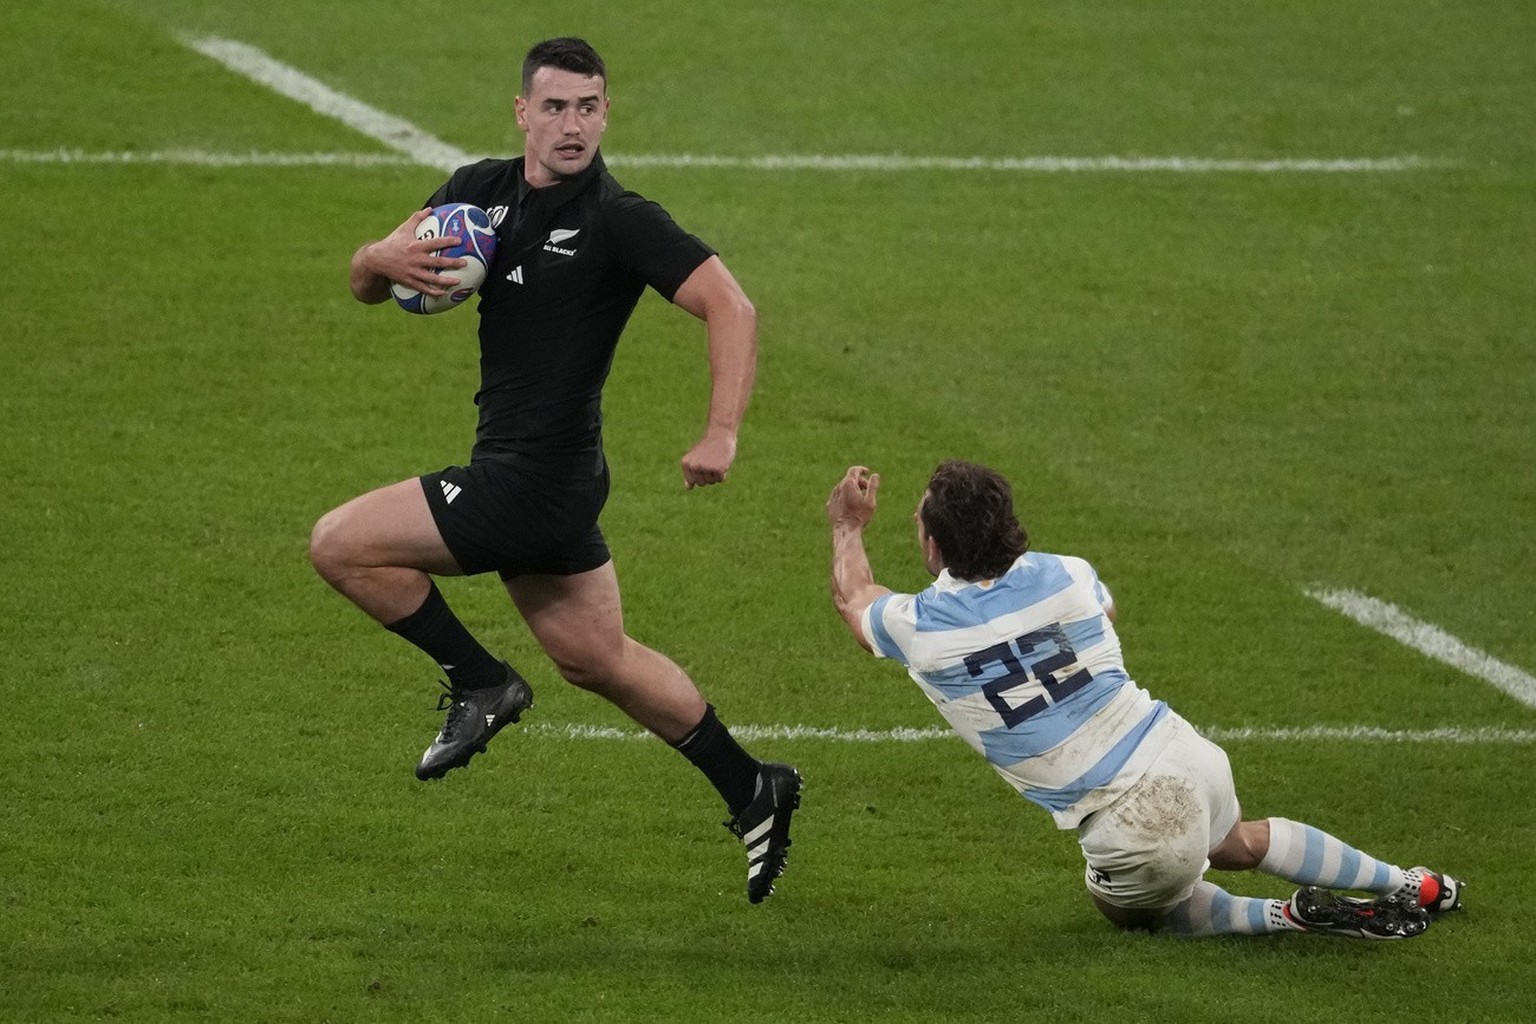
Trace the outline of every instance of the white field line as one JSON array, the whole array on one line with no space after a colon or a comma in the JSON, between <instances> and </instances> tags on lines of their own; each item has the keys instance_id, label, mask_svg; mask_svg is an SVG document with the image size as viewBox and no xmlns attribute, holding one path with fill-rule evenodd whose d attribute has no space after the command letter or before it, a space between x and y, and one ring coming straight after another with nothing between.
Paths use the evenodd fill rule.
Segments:
<instances>
[{"instance_id":1,"label":"white field line","mask_svg":"<svg viewBox=\"0 0 1536 1024\"><path fill-rule=\"evenodd\" d=\"M172 149L153 151L92 152L61 148L54 150L36 151L0 150L0 162L51 164L175 164L214 167L281 167L326 166L368 167L379 166L417 166L417 161L401 155L389 154L339 153L275 153L271 152L217 153L194 149Z\"/></svg>"},{"instance_id":2,"label":"white field line","mask_svg":"<svg viewBox=\"0 0 1536 1024\"><path fill-rule=\"evenodd\" d=\"M1226 159L1189 157L1106 156L1094 157L1037 156L1033 157L928 157L900 155L772 155L745 157L697 155L620 155L605 158L613 166L763 170L868 171L896 172L917 171L972 171L1049 173L1098 172L1244 173L1334 173L1401 172L1446 165L1416 156L1382 158Z\"/></svg>"},{"instance_id":3,"label":"white field line","mask_svg":"<svg viewBox=\"0 0 1536 1024\"><path fill-rule=\"evenodd\" d=\"M1306 594L1324 605L1433 659L1480 678L1530 707L1536 707L1536 678L1521 669L1498 660L1486 652L1470 646L1436 626L1414 618L1392 604L1349 590L1309 590Z\"/></svg>"},{"instance_id":4,"label":"white field line","mask_svg":"<svg viewBox=\"0 0 1536 1024\"><path fill-rule=\"evenodd\" d=\"M1499 744L1526 745L1536 742L1536 731L1495 727L1444 727L1426 730L1396 730L1370 726L1312 726L1285 728L1232 727L1198 729L1200 733L1215 742L1230 742L1248 740L1286 742L1324 741L1423 744L1433 743L1475 745Z\"/></svg>"},{"instance_id":5,"label":"white field line","mask_svg":"<svg viewBox=\"0 0 1536 1024\"><path fill-rule=\"evenodd\" d=\"M1081 157L967 158L912 157L899 155L776 155L739 157L680 154L605 154L605 161L613 168L659 168L767 171L875 171L879 172L970 171L1055 173L1167 172L1172 173L1325 173L1401 172L1449 165L1416 157L1353 159L1236 160L1177 157ZM237 152L221 153L195 149L170 149L150 151L89 152L78 149L31 150L0 150L0 163L69 164L175 164L215 167L284 167L339 166L358 168L427 165L449 170L477 158L465 154L462 160L445 156L442 163L424 157L402 154ZM438 153L457 152L445 143Z\"/></svg>"},{"instance_id":6,"label":"white field line","mask_svg":"<svg viewBox=\"0 0 1536 1024\"><path fill-rule=\"evenodd\" d=\"M1496 727L1466 728L1447 727L1428 730L1395 730L1372 726L1315 726L1291 728L1239 727L1198 729L1201 734L1214 741L1313 742L1432 743L1474 745L1527 745L1536 742L1536 730L1521 730ZM910 743L957 738L949 728L939 727L879 730L792 726L733 725L730 732L742 741L781 740L816 740L843 743ZM573 724L557 725L538 723L526 727L533 734L566 739L632 741L652 738L645 730Z\"/></svg>"},{"instance_id":7,"label":"white field line","mask_svg":"<svg viewBox=\"0 0 1536 1024\"><path fill-rule=\"evenodd\" d=\"M1359 173L1400 172L1453 165L1416 156L1372 158L1226 159L1191 157L1104 156L1100 157L927 157L896 154L723 156L687 154L604 154L610 166L779 171L975 171L1057 173L1171 172L1176 173ZM341 93L248 44L220 37L187 35L182 43L236 72L384 144L418 164L450 171L478 158L398 118ZM353 163L349 157L336 160L337 164Z\"/></svg>"}]
</instances>

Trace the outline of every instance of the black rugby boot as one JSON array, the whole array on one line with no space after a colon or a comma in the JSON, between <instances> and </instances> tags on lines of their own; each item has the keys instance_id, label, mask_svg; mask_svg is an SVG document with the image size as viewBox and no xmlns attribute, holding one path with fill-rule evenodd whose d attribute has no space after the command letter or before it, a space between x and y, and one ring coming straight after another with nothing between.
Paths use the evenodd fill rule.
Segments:
<instances>
[{"instance_id":1,"label":"black rugby boot","mask_svg":"<svg viewBox=\"0 0 1536 1024\"><path fill-rule=\"evenodd\" d=\"M759 903L774 891L774 880L783 872L791 842L789 834L791 816L799 806L802 781L798 772L787 764L763 763L760 769L757 792L751 803L725 825L730 831L744 842L748 859L747 890L750 903Z\"/></svg>"},{"instance_id":2,"label":"black rugby boot","mask_svg":"<svg viewBox=\"0 0 1536 1024\"><path fill-rule=\"evenodd\" d=\"M1410 938L1423 933L1430 924L1429 914L1417 904L1413 897L1401 898L1396 896L1370 900L1352 899L1309 885L1297 891L1284 907L1287 916L1306 930L1355 938L1385 940Z\"/></svg>"},{"instance_id":3,"label":"black rugby boot","mask_svg":"<svg viewBox=\"0 0 1536 1024\"><path fill-rule=\"evenodd\" d=\"M439 695L438 710L448 711L441 731L425 752L415 772L419 779L428 780L440 778L452 769L466 765L475 754L485 751L488 743L505 725L519 721L521 715L533 705L531 686L504 661L506 680L500 684L475 690L455 690L443 684L449 692Z\"/></svg>"}]
</instances>

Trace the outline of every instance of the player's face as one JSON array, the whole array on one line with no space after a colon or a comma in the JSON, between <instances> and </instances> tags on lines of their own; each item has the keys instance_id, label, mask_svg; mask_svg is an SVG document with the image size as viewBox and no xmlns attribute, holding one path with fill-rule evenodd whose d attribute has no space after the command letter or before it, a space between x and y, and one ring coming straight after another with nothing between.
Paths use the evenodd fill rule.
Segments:
<instances>
[{"instance_id":1,"label":"player's face","mask_svg":"<svg viewBox=\"0 0 1536 1024\"><path fill-rule=\"evenodd\" d=\"M588 167L595 155L605 129L609 101L606 96L604 78L543 66L534 72L527 95L515 99L516 122L525 135L525 174L531 185L541 187L578 174Z\"/></svg>"}]
</instances>

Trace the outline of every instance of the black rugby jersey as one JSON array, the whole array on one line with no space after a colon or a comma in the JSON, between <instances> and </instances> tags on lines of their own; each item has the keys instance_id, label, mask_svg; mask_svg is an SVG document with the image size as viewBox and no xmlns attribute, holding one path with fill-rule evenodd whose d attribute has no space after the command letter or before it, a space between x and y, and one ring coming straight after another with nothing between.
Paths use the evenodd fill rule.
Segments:
<instances>
[{"instance_id":1,"label":"black rugby jersey","mask_svg":"<svg viewBox=\"0 0 1536 1024\"><path fill-rule=\"evenodd\" d=\"M497 251L479 295L481 388L474 398L480 412L473 458L511 453L558 461L601 450L601 394L620 335L647 284L670 301L684 281L716 251L680 228L661 206L625 189L608 173L599 152L580 175L543 188L530 188L523 175L524 158L482 161L458 169L426 204L469 203L487 210L497 228Z\"/></svg>"}]
</instances>

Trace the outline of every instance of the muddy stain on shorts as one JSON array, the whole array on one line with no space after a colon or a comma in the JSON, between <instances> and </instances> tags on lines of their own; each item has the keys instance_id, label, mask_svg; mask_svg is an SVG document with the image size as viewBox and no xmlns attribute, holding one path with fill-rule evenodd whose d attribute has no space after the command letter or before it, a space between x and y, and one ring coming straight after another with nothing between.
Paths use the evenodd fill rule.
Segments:
<instances>
[{"instance_id":1,"label":"muddy stain on shorts","mask_svg":"<svg viewBox=\"0 0 1536 1024\"><path fill-rule=\"evenodd\" d=\"M1174 776L1149 776L1139 781L1112 808L1115 819L1125 829L1139 833L1153 842L1165 842L1185 835L1193 828L1202 810L1190 779Z\"/></svg>"}]
</instances>

